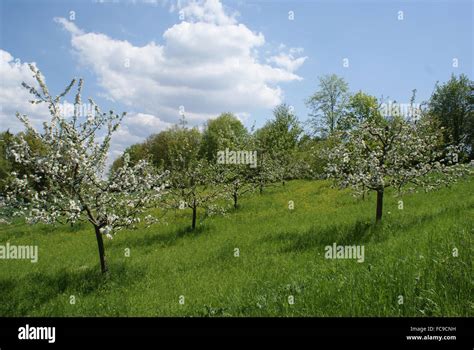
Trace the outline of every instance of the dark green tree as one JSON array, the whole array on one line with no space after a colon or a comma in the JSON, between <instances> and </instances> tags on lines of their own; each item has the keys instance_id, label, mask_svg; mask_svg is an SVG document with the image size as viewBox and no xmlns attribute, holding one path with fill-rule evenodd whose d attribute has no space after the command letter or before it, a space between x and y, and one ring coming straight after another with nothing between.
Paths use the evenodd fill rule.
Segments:
<instances>
[{"instance_id":1,"label":"dark green tree","mask_svg":"<svg viewBox=\"0 0 474 350\"><path fill-rule=\"evenodd\" d=\"M203 157L210 161L214 161L216 159L218 151L222 151L227 148L232 149L243 144L248 137L248 132L237 117L230 113L222 113L218 118L209 120L207 123L203 133L201 148L200 152L202 157Z\"/></svg>"},{"instance_id":2,"label":"dark green tree","mask_svg":"<svg viewBox=\"0 0 474 350\"><path fill-rule=\"evenodd\" d=\"M472 160L474 157L474 150L473 146L474 138L474 82L463 74L458 77L452 75L449 81L441 85L437 83L428 105L429 109L429 113L444 129L444 139L446 144L459 145L464 143L464 151Z\"/></svg>"}]
</instances>

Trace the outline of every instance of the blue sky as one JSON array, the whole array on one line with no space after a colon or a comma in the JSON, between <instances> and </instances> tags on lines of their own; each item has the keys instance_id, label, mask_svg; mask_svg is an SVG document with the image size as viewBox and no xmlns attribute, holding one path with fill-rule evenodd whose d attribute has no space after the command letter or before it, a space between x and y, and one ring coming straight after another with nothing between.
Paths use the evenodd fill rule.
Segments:
<instances>
[{"instance_id":1,"label":"blue sky","mask_svg":"<svg viewBox=\"0 0 474 350\"><path fill-rule=\"evenodd\" d=\"M418 102L429 98L436 81L446 81L452 73L464 73L473 79L473 2L460 0L440 1L249 1L149 1L73 1L1 0L0 48L2 52L0 115L1 129L20 127L12 114L14 110L38 115L37 122L46 116L41 112L23 104L20 98L25 97L15 88L27 74L24 63L33 61L41 69L51 90L58 93L74 76L85 78L85 95L94 97L103 108L131 112L113 149L115 157L128 145L164 128L179 119L178 108L183 105L191 124L199 125L220 112L231 111L239 115L249 128L254 122L260 126L268 119L275 104L285 102L293 106L300 119L306 120L308 112L303 101L316 90L318 76L334 73L344 77L353 91L362 90L378 97L382 96L408 103L412 89L416 89ZM233 58L238 59L238 69L232 70ZM343 58L349 59L349 67L343 67ZM70 10L75 12L75 19L70 21ZM295 19L289 20L289 11L293 11ZM453 67L453 59L458 59L458 67ZM399 11L403 11L403 20L398 19Z\"/></svg>"}]
</instances>

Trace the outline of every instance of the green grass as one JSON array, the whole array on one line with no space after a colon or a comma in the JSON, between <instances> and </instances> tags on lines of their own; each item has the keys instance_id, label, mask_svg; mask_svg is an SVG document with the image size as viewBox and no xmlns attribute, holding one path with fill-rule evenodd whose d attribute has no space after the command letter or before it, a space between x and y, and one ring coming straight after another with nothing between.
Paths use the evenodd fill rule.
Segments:
<instances>
[{"instance_id":1,"label":"green grass","mask_svg":"<svg viewBox=\"0 0 474 350\"><path fill-rule=\"evenodd\" d=\"M397 200L389 193L385 196L383 224L378 226L373 225L375 213L375 195L364 200L353 198L349 192L332 189L326 181L292 181L283 186L269 188L262 196L257 193L241 199L241 207L222 216L211 217L200 223L196 232L189 232L190 212L180 211L167 216L168 224L155 225L151 228L120 232L112 241L106 241L106 251L110 272L104 277L100 273L96 240L92 228L86 224L73 227L30 226L20 223L0 226L0 244L39 245L39 260L36 264L23 260L0 260L0 316L308 316L474 316L473 285L474 179L438 191L404 196L404 210L398 210ZM334 243L348 245L356 244L365 246L365 261L324 259L324 246ZM295 210L288 210L288 200L295 201ZM234 257L234 248L239 248L241 257ZM180 294L186 298L183 306L178 302ZM70 305L70 295L75 295L76 304ZM287 303L290 295L294 296L294 306ZM458 248L459 256L453 257L452 248ZM125 248L130 248L131 256L125 257ZM403 296L403 305L398 304L399 294Z\"/></svg>"}]
</instances>

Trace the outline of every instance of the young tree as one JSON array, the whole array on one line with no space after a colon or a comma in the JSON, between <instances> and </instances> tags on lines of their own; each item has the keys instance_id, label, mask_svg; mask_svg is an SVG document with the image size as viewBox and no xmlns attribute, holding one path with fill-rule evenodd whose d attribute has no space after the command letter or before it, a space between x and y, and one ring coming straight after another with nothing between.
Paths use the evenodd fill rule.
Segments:
<instances>
[{"instance_id":1,"label":"young tree","mask_svg":"<svg viewBox=\"0 0 474 350\"><path fill-rule=\"evenodd\" d=\"M223 191L230 196L233 201L234 210L238 208L238 202L240 197L247 193L253 192L256 187L254 176L259 172L255 170L260 166L258 159L259 159L255 144L254 139L248 135L244 137L234 141L231 149L235 149L240 151L247 152L247 156L251 154L256 158L251 159L251 164L219 164L217 171L222 175L222 183Z\"/></svg>"},{"instance_id":2,"label":"young tree","mask_svg":"<svg viewBox=\"0 0 474 350\"><path fill-rule=\"evenodd\" d=\"M257 155L258 163L257 167L253 168L249 168L249 178L253 186L259 189L259 193L263 195L264 188L277 181L281 178L281 173L279 168L279 164L276 163L270 155L269 153L262 149L257 149Z\"/></svg>"},{"instance_id":3,"label":"young tree","mask_svg":"<svg viewBox=\"0 0 474 350\"><path fill-rule=\"evenodd\" d=\"M326 75L319 78L319 90L309 97L305 104L312 110L310 116L313 128L316 133L321 133L323 137L332 133L338 129L340 119L344 116L347 106L349 96L348 91L348 84L341 78L334 74L330 75Z\"/></svg>"},{"instance_id":4,"label":"young tree","mask_svg":"<svg viewBox=\"0 0 474 350\"><path fill-rule=\"evenodd\" d=\"M223 192L231 197L233 204L235 210L238 206L239 198L243 195L254 190L254 185L251 180L250 164L225 164L219 163L218 152L223 152L227 150L237 152L255 152L255 145L247 130L240 121L232 113L222 113L219 117L208 121L205 129L203 135L200 154L213 164L217 164L215 169L220 175L221 187Z\"/></svg>"},{"instance_id":5,"label":"young tree","mask_svg":"<svg viewBox=\"0 0 474 350\"><path fill-rule=\"evenodd\" d=\"M223 170L224 179L223 177L223 184L224 191L230 194L233 201L233 205L234 209L238 209L238 201L240 197L247 193L254 191L255 185L252 181L252 173L247 165L234 165L228 166Z\"/></svg>"},{"instance_id":6,"label":"young tree","mask_svg":"<svg viewBox=\"0 0 474 350\"><path fill-rule=\"evenodd\" d=\"M222 174L217 171L217 166L204 159L199 159L199 153L202 136L197 128L193 128L189 129L184 125L172 127L169 131L169 139L168 150L170 161L170 191L166 197L167 202L170 207L182 209L188 208L192 210L192 216L191 229L195 230L197 222L197 212L199 208L203 208L210 212L215 211L215 201L222 196L222 190L218 187L222 182Z\"/></svg>"},{"instance_id":7,"label":"young tree","mask_svg":"<svg viewBox=\"0 0 474 350\"><path fill-rule=\"evenodd\" d=\"M358 128L348 133L341 142L328 152L328 163L327 168L328 176L335 179L341 187L352 187L358 192L367 189L377 191L376 222L382 220L384 191L388 187L394 187L399 193L407 184L423 187L426 191L454 181L465 173L466 167L462 165L454 166L458 163L456 149L452 148L444 149L439 149L440 135L427 117L415 122L410 122L400 118L394 118L378 123L365 122Z\"/></svg>"},{"instance_id":8,"label":"young tree","mask_svg":"<svg viewBox=\"0 0 474 350\"><path fill-rule=\"evenodd\" d=\"M101 270L104 274L107 270L103 237L111 238L121 229L135 227L140 221L140 216L146 209L155 205L162 195L164 184L164 175L157 174L145 161L139 161L133 167L129 163L129 157L125 155L123 166L119 168L109 177L105 176L106 161L112 135L117 129L125 114L117 115L111 111L103 114L93 100L89 100L94 107L94 113L84 118L78 114L79 108L75 108L74 116L64 116L59 107L61 99L68 93L77 81L73 79L64 92L55 97L50 94L38 69L30 65L40 89L23 84L35 98L31 103L46 103L51 115L50 121L44 123L44 129L41 134L31 125L27 116L17 113L17 117L23 122L29 134L34 135L46 149L40 154L34 153L22 135L14 141L8 151L16 163L33 170L27 174L12 173L12 179L8 186L5 198L5 208L13 211L15 215L23 215L29 223L42 222L48 224L87 221L93 226L98 246ZM83 82L81 78L78 83L75 106L81 105L81 93ZM105 127L101 142L96 140L99 131ZM40 183L44 185L37 188Z\"/></svg>"},{"instance_id":9,"label":"young tree","mask_svg":"<svg viewBox=\"0 0 474 350\"><path fill-rule=\"evenodd\" d=\"M214 203L223 196L222 190L219 186L223 180L219 177L219 173L216 166L207 162L206 160L198 160L188 167L183 168L179 171L171 171L170 181L172 185L172 189L167 197L172 206L176 208L183 209L188 208L192 210L191 230L195 230L197 222L197 213L199 208L205 209L207 213L211 213L219 209Z\"/></svg>"}]
</instances>

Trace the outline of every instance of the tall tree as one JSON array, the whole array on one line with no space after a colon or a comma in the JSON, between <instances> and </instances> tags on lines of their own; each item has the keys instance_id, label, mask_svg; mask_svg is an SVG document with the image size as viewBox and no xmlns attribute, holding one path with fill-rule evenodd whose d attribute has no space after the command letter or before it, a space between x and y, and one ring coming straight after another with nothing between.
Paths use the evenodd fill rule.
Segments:
<instances>
[{"instance_id":1,"label":"tall tree","mask_svg":"<svg viewBox=\"0 0 474 350\"><path fill-rule=\"evenodd\" d=\"M306 104L311 109L310 118L311 124L315 133L321 134L323 136L330 134L337 130L339 126L339 122L344 115L347 107L349 97L348 86L344 79L334 74L330 75L326 75L319 78L319 90L307 99Z\"/></svg>"},{"instance_id":2,"label":"tall tree","mask_svg":"<svg viewBox=\"0 0 474 350\"><path fill-rule=\"evenodd\" d=\"M340 130L349 130L364 122L379 122L382 117L379 103L376 97L367 94L359 90L357 93L349 96L346 113L340 120Z\"/></svg>"},{"instance_id":3,"label":"tall tree","mask_svg":"<svg viewBox=\"0 0 474 350\"><path fill-rule=\"evenodd\" d=\"M130 166L131 165L137 164L140 160L144 160L151 161L153 157L149 151L147 143L137 143L127 147L122 156L116 158L112 164L111 169L111 175L115 171L124 166L124 160L125 154L128 154Z\"/></svg>"},{"instance_id":4,"label":"tall tree","mask_svg":"<svg viewBox=\"0 0 474 350\"><path fill-rule=\"evenodd\" d=\"M441 85L437 84L429 102L429 109L430 113L440 124L444 128L444 134L445 142L449 144L460 145L464 145L464 151L469 155L471 159L474 157L474 82L463 74L458 77L452 75L449 81Z\"/></svg>"},{"instance_id":5,"label":"tall tree","mask_svg":"<svg viewBox=\"0 0 474 350\"><path fill-rule=\"evenodd\" d=\"M223 113L215 119L210 119L207 123L203 132L201 148L201 155L210 161L215 161L217 156L217 152L225 150L226 148L233 149L240 146L245 143L248 136L248 132L237 117L230 113Z\"/></svg>"},{"instance_id":6,"label":"tall tree","mask_svg":"<svg viewBox=\"0 0 474 350\"><path fill-rule=\"evenodd\" d=\"M0 194L4 194L7 182L9 177L12 170L12 162L9 158L7 152L8 147L10 147L14 137L14 135L8 131L0 133Z\"/></svg>"}]
</instances>

